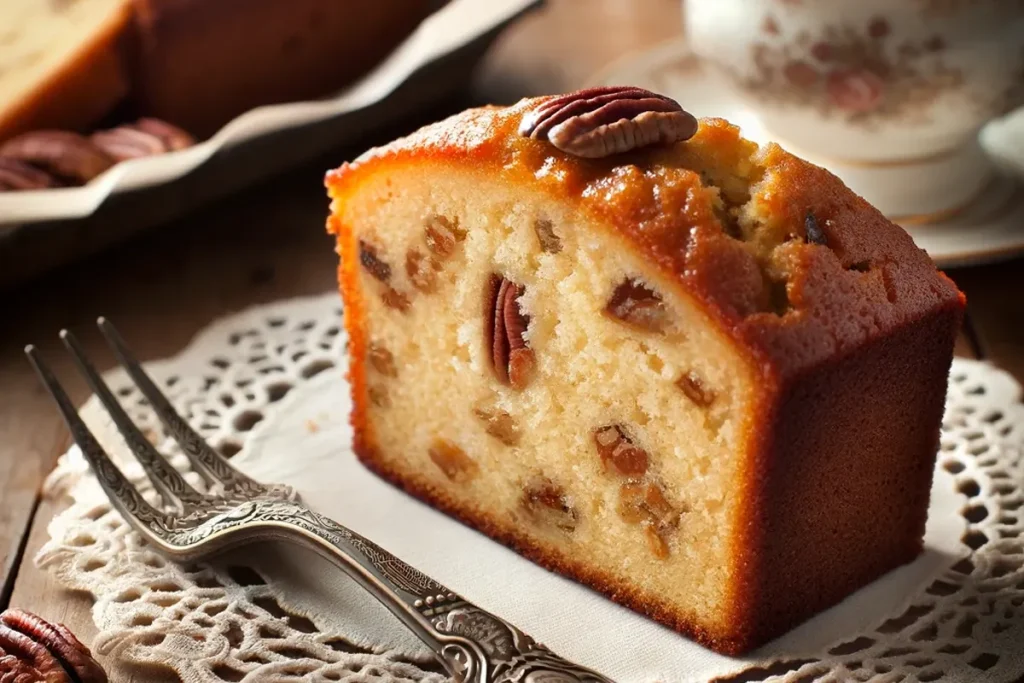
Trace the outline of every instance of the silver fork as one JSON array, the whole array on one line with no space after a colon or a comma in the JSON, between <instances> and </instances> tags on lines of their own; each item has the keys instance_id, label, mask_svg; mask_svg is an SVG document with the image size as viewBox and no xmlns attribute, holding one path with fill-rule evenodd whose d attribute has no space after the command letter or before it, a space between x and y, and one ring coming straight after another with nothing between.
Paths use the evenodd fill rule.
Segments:
<instances>
[{"instance_id":1,"label":"silver fork","mask_svg":"<svg viewBox=\"0 0 1024 683\"><path fill-rule=\"evenodd\" d=\"M111 460L76 411L67 394L33 346L27 346L26 353L56 403L73 436L111 502L147 542L174 560L191 561L206 558L227 548L265 540L284 540L307 546L331 560L398 617L414 633L422 639L456 680L467 683L501 682L534 683L611 683L610 679L560 657L506 621L478 607L365 538L302 504L294 491L287 486L259 483L235 469L193 430L137 362L111 323L100 317L97 324L117 358L210 489L204 494L195 489L156 449L130 419L71 333L62 329L60 336L88 383L108 411L114 423L161 498L161 507L152 506Z\"/></svg>"}]
</instances>

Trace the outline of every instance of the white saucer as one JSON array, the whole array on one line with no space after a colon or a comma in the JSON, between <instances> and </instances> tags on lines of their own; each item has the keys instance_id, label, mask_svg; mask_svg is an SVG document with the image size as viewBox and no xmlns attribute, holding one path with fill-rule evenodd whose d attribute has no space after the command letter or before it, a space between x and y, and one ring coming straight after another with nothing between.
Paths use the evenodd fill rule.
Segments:
<instances>
[{"instance_id":1,"label":"white saucer","mask_svg":"<svg viewBox=\"0 0 1024 683\"><path fill-rule=\"evenodd\" d=\"M978 198L955 214L936 222L914 222L903 226L940 267L966 266L1003 260L1024 254L1024 110L988 125L981 135L982 145L1003 171ZM679 101L686 110L699 117L713 116L725 118L740 126L745 137L762 143L769 139L756 117L730 90L714 78L684 44L674 40L620 58L592 77L588 85L634 85L667 95Z\"/></svg>"}]
</instances>

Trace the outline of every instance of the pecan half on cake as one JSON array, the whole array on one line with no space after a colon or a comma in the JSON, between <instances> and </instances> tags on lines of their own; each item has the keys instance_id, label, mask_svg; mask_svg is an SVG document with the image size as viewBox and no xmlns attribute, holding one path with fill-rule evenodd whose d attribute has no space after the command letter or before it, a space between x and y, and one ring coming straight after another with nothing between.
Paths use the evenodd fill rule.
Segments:
<instances>
[{"instance_id":1,"label":"pecan half on cake","mask_svg":"<svg viewBox=\"0 0 1024 683\"><path fill-rule=\"evenodd\" d=\"M464 112L348 163L328 175L350 349L356 452L367 466L403 488L554 571L565 574L722 652L741 653L780 634L920 553L952 349L965 304L963 296L904 232L828 173L771 144L758 148L723 119L696 120L670 99L634 88L602 88Z\"/></svg>"}]
</instances>

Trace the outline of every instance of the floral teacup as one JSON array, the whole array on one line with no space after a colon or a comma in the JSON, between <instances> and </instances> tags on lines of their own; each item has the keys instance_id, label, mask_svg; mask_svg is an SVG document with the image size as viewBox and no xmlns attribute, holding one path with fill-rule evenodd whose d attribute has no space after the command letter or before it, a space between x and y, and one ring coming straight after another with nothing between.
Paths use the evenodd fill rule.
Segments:
<instances>
[{"instance_id":1,"label":"floral teacup","mask_svg":"<svg viewBox=\"0 0 1024 683\"><path fill-rule=\"evenodd\" d=\"M853 188L893 217L937 216L967 204L987 185L993 171L977 140L980 129L988 121L1024 103L1024 0L684 0L685 24L692 50L718 69L739 89L768 132L786 147L836 172Z\"/></svg>"}]
</instances>

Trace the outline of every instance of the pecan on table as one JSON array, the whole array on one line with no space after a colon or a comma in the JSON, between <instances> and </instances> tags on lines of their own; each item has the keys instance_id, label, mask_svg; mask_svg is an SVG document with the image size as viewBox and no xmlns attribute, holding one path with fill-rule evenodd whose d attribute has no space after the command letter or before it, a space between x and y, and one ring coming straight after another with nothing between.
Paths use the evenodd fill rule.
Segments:
<instances>
[{"instance_id":1,"label":"pecan on table","mask_svg":"<svg viewBox=\"0 0 1024 683\"><path fill-rule=\"evenodd\" d=\"M86 647L63 625L50 623L31 613L16 609L9 609L0 614L0 683L26 683L38 681L46 683L107 683L107 676Z\"/></svg>"},{"instance_id":2,"label":"pecan on table","mask_svg":"<svg viewBox=\"0 0 1024 683\"><path fill-rule=\"evenodd\" d=\"M61 664L44 646L22 633L0 623L0 683L72 683L70 676Z\"/></svg>"}]
</instances>

